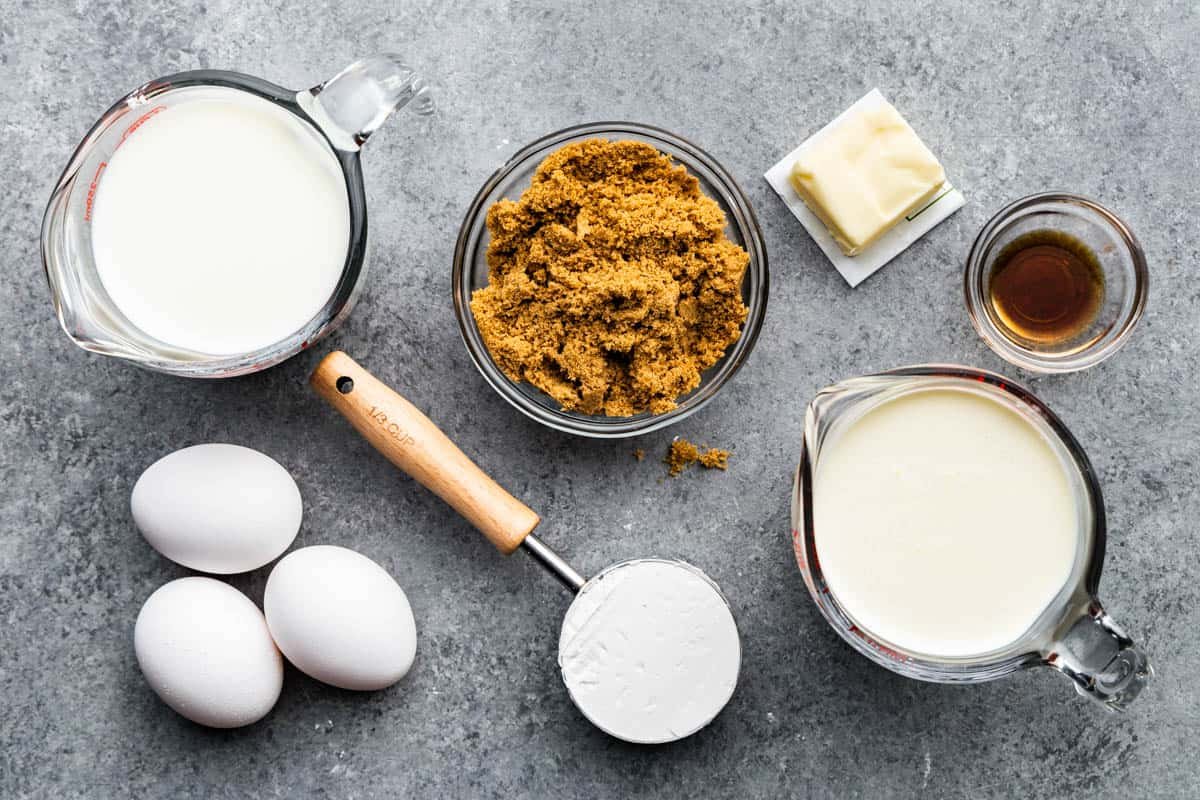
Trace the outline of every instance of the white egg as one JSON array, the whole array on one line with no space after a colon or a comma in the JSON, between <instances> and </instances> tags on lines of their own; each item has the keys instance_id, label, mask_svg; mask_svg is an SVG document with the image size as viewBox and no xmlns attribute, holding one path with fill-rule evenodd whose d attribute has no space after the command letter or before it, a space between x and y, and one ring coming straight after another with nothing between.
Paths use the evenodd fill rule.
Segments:
<instances>
[{"instance_id":1,"label":"white egg","mask_svg":"<svg viewBox=\"0 0 1200 800\"><path fill-rule=\"evenodd\" d=\"M377 690L393 684L407 673L415 656L416 629L411 608L403 590L382 567L361 554L338 546L311 546L288 553L271 571L264 594L264 609L269 629L281 651L296 667L315 679L342 688L356 690Z\"/></svg>"},{"instance_id":2,"label":"white egg","mask_svg":"<svg viewBox=\"0 0 1200 800\"><path fill-rule=\"evenodd\" d=\"M219 574L246 572L262 566L282 554L295 538L301 524L302 504L299 490L289 473L273 459L255 450L231 444L202 444L178 450L160 459L145 470L133 488L130 504L134 521L148 543L166 558L197 571Z\"/></svg>"},{"instance_id":3,"label":"white egg","mask_svg":"<svg viewBox=\"0 0 1200 800\"><path fill-rule=\"evenodd\" d=\"M155 591L145 602L135 624L134 643L138 663L148 683L162 701L184 717L200 724L218 728L232 728L251 724L269 713L280 695L283 676L282 658L270 635L263 615L250 599L226 583L207 577L187 577L170 582Z\"/></svg>"}]
</instances>

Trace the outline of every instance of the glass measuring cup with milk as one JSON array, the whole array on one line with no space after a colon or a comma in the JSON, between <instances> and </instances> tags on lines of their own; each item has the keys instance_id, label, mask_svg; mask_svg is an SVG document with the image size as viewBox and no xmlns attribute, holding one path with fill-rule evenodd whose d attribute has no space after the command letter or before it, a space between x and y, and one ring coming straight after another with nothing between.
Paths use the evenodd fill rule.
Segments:
<instances>
[{"instance_id":1,"label":"glass measuring cup with milk","mask_svg":"<svg viewBox=\"0 0 1200 800\"><path fill-rule=\"evenodd\" d=\"M993 373L957 366L917 366L849 380L820 391L808 408L800 463L793 486L792 519L794 552L811 595L830 625L861 654L904 676L939 682L971 683L994 679L1024 667L1050 665L1072 678L1078 691L1118 711L1135 698L1153 674L1146 656L1106 614L1097 595L1107 533L1100 488L1088 459L1062 422L1030 392Z\"/></svg>"},{"instance_id":2,"label":"glass measuring cup with milk","mask_svg":"<svg viewBox=\"0 0 1200 800\"><path fill-rule=\"evenodd\" d=\"M72 340L87 350L124 358L158 371L196 377L226 377L264 369L298 352L328 333L349 313L365 268L367 217L359 150L368 137L393 111L407 104L422 114L433 110L423 80L394 56L377 56L354 63L325 83L299 93L240 73L207 70L183 73L151 81L120 100L96 123L75 152L52 194L42 225L43 259L59 321Z\"/></svg>"}]
</instances>

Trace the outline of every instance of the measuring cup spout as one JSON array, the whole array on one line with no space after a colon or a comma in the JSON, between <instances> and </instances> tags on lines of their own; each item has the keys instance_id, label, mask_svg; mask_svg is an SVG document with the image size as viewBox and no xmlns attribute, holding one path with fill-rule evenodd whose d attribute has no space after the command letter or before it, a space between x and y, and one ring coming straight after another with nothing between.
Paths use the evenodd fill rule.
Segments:
<instances>
[{"instance_id":1,"label":"measuring cup spout","mask_svg":"<svg viewBox=\"0 0 1200 800\"><path fill-rule=\"evenodd\" d=\"M1070 677L1079 693L1100 703L1111 711L1124 711L1153 677L1153 669L1146 655L1107 614L1098 601L1094 600L1066 625L1060 638L1052 644L1044 658L1046 663Z\"/></svg>"},{"instance_id":2,"label":"measuring cup spout","mask_svg":"<svg viewBox=\"0 0 1200 800\"><path fill-rule=\"evenodd\" d=\"M407 105L420 115L430 115L435 108L425 79L396 55L380 54L354 62L331 79L298 95L297 100L335 145L342 149L356 151L390 115Z\"/></svg>"}]
</instances>

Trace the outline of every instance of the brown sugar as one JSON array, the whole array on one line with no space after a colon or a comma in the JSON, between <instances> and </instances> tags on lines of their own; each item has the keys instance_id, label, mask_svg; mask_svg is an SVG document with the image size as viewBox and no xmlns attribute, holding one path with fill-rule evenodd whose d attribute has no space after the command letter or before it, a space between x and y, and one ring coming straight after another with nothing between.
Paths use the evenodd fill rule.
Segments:
<instances>
[{"instance_id":1,"label":"brown sugar","mask_svg":"<svg viewBox=\"0 0 1200 800\"><path fill-rule=\"evenodd\" d=\"M697 462L707 469L727 470L730 451L716 448L706 448L703 452L694 444L686 439L678 438L673 441L664 460L672 477L676 477L692 464Z\"/></svg>"},{"instance_id":2,"label":"brown sugar","mask_svg":"<svg viewBox=\"0 0 1200 800\"><path fill-rule=\"evenodd\" d=\"M699 462L704 468L713 469L727 470L730 453L727 449L709 448L699 457Z\"/></svg>"},{"instance_id":3,"label":"brown sugar","mask_svg":"<svg viewBox=\"0 0 1200 800\"><path fill-rule=\"evenodd\" d=\"M502 199L487 214L489 285L474 292L470 305L484 342L501 370L514 381L526 381L547 393L566 410L609 416L629 416L644 412L663 413L676 407L677 398L699 386L702 371L716 363L739 336L747 313L740 291L749 254L724 236L726 217L716 202L701 193L697 179L651 146L640 142L592 139L563 146L543 160L519 201Z\"/></svg>"},{"instance_id":4,"label":"brown sugar","mask_svg":"<svg viewBox=\"0 0 1200 800\"><path fill-rule=\"evenodd\" d=\"M676 439L671 445L664 461L668 466L670 475L674 477L679 475L689 466L700 458L699 450L694 444L684 439Z\"/></svg>"}]
</instances>

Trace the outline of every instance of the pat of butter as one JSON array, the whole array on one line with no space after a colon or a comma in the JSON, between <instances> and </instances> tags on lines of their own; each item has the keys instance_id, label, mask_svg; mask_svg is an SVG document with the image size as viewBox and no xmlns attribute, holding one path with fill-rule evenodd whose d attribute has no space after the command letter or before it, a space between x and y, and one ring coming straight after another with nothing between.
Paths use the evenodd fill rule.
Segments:
<instances>
[{"instance_id":1,"label":"pat of butter","mask_svg":"<svg viewBox=\"0 0 1200 800\"><path fill-rule=\"evenodd\" d=\"M826 227L842 251L849 256L857 255L910 214L922 208L938 195L947 180L942 166L896 109L879 95L878 101L854 110L839 120L817 141L800 152L791 170L790 181L797 194Z\"/></svg>"}]
</instances>

